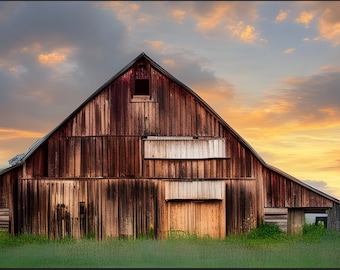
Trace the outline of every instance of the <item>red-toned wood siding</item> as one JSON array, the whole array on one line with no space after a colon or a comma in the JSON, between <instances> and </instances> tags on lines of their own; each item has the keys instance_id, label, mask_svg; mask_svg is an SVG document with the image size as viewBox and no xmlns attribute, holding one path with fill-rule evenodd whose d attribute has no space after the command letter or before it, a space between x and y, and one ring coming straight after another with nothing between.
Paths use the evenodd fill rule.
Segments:
<instances>
[{"instance_id":1,"label":"red-toned wood siding","mask_svg":"<svg viewBox=\"0 0 340 270\"><path fill-rule=\"evenodd\" d=\"M317 207L324 208L333 207L333 202L330 200L305 187L270 170L266 170L265 181L266 198L265 207Z\"/></svg>"},{"instance_id":2,"label":"red-toned wood siding","mask_svg":"<svg viewBox=\"0 0 340 270\"><path fill-rule=\"evenodd\" d=\"M119 238L131 237L135 238L139 235L146 235L151 233L154 237L162 237L162 227L164 212L164 192L162 192L162 182L158 181L122 179L98 179L74 180L46 179L44 180L21 180L16 194L18 203L13 209L16 215L15 225L15 233L45 234L52 238L58 238L68 236L78 238L90 233L95 233L97 238L115 237Z\"/></svg>"},{"instance_id":3,"label":"red-toned wood siding","mask_svg":"<svg viewBox=\"0 0 340 270\"><path fill-rule=\"evenodd\" d=\"M180 86L151 68L150 102L132 102L134 73L132 68L110 84L84 106L70 119L53 134L27 161L25 174L28 178L43 177L108 177L195 178L253 177L252 167L253 157L250 152L241 145L239 141L232 136L212 113L198 102L196 98ZM141 138L148 135L169 136L195 136L224 137L227 141L227 151L230 152L231 160L227 159L222 160L214 159L202 161L193 160L181 161L143 161L142 156Z\"/></svg>"}]
</instances>

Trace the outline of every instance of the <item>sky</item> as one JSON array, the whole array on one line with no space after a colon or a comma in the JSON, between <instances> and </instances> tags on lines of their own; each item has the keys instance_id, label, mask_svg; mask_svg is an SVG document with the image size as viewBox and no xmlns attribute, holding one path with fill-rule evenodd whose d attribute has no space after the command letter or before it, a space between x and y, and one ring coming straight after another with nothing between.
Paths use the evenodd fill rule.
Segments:
<instances>
[{"instance_id":1,"label":"sky","mask_svg":"<svg viewBox=\"0 0 340 270\"><path fill-rule=\"evenodd\" d=\"M143 52L202 98L241 136L252 146L265 162L340 200L340 2L335 1L138 1L0 1L0 167L7 166L10 159L26 151L39 139L55 128L88 98L94 92L136 57Z\"/></svg>"}]
</instances>

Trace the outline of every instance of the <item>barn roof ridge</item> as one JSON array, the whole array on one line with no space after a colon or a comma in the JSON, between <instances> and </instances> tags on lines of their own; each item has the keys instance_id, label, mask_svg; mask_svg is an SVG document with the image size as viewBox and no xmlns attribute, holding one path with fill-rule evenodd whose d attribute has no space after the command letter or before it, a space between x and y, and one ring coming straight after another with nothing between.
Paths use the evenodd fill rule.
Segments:
<instances>
[{"instance_id":1,"label":"barn roof ridge","mask_svg":"<svg viewBox=\"0 0 340 270\"><path fill-rule=\"evenodd\" d=\"M58 125L47 134L36 141L29 149L19 162L0 171L0 175L10 170L23 164L23 163L30 155L34 153L37 148L42 144L57 130L72 117L84 106L92 99L101 92L105 89L105 87L119 77L141 59L144 58L157 70L182 87L191 94L204 106L213 114L214 114L225 127L247 148L253 153L264 166L270 169L311 190L333 201L340 203L340 200L329 195L315 188L292 176L271 165L264 161L264 160L250 144L240 135L203 99L194 91L171 74L148 56L145 52L141 52L139 55L132 60L101 86L86 99L68 116Z\"/></svg>"}]
</instances>

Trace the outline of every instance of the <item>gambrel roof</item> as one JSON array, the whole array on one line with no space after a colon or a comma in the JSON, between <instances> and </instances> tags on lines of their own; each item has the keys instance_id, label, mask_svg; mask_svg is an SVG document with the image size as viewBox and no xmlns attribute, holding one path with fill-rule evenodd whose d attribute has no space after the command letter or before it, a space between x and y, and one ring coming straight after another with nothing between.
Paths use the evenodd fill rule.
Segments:
<instances>
[{"instance_id":1,"label":"gambrel roof","mask_svg":"<svg viewBox=\"0 0 340 270\"><path fill-rule=\"evenodd\" d=\"M220 116L199 96L191 89L187 86L181 82L160 66L149 57L143 52L135 58L112 77L90 96L75 110L63 121L50 132L45 136L38 140L32 145L24 156L14 165L4 169L0 171L0 175L10 170L23 164L35 151L41 145L57 130L65 123L70 119L78 112L91 100L107 87L111 83L126 72L135 64L140 60L143 59L147 60L153 68L180 86L196 98L199 103L204 107L212 114L216 116L216 117L235 138L248 149L252 152L252 153L265 167L310 190L324 197L337 203L340 203L340 200L337 199L329 195L324 193L317 189L308 185L302 181L297 179L290 175L266 163L250 144L248 143Z\"/></svg>"}]
</instances>

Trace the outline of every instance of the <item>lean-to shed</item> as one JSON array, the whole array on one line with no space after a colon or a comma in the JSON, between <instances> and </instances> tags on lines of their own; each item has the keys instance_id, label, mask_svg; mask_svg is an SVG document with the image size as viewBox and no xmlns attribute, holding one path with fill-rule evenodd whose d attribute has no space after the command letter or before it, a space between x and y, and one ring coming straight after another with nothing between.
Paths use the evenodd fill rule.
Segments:
<instances>
[{"instance_id":1,"label":"lean-to shed","mask_svg":"<svg viewBox=\"0 0 340 270\"><path fill-rule=\"evenodd\" d=\"M136 237L140 235L151 235L157 238L165 238L171 233L194 233L219 238L250 231L263 221L277 223L289 233L300 232L303 224L304 213L331 211L338 208L340 201L267 164L245 140L234 130L203 100L195 92L172 76L143 52L96 91L57 127L31 147L18 163L0 172L0 208L9 209L9 231L13 234L30 233L47 235L53 239L68 235L77 238L94 233L99 240L109 237ZM334 227L339 226L339 210L332 212Z\"/></svg>"}]
</instances>

